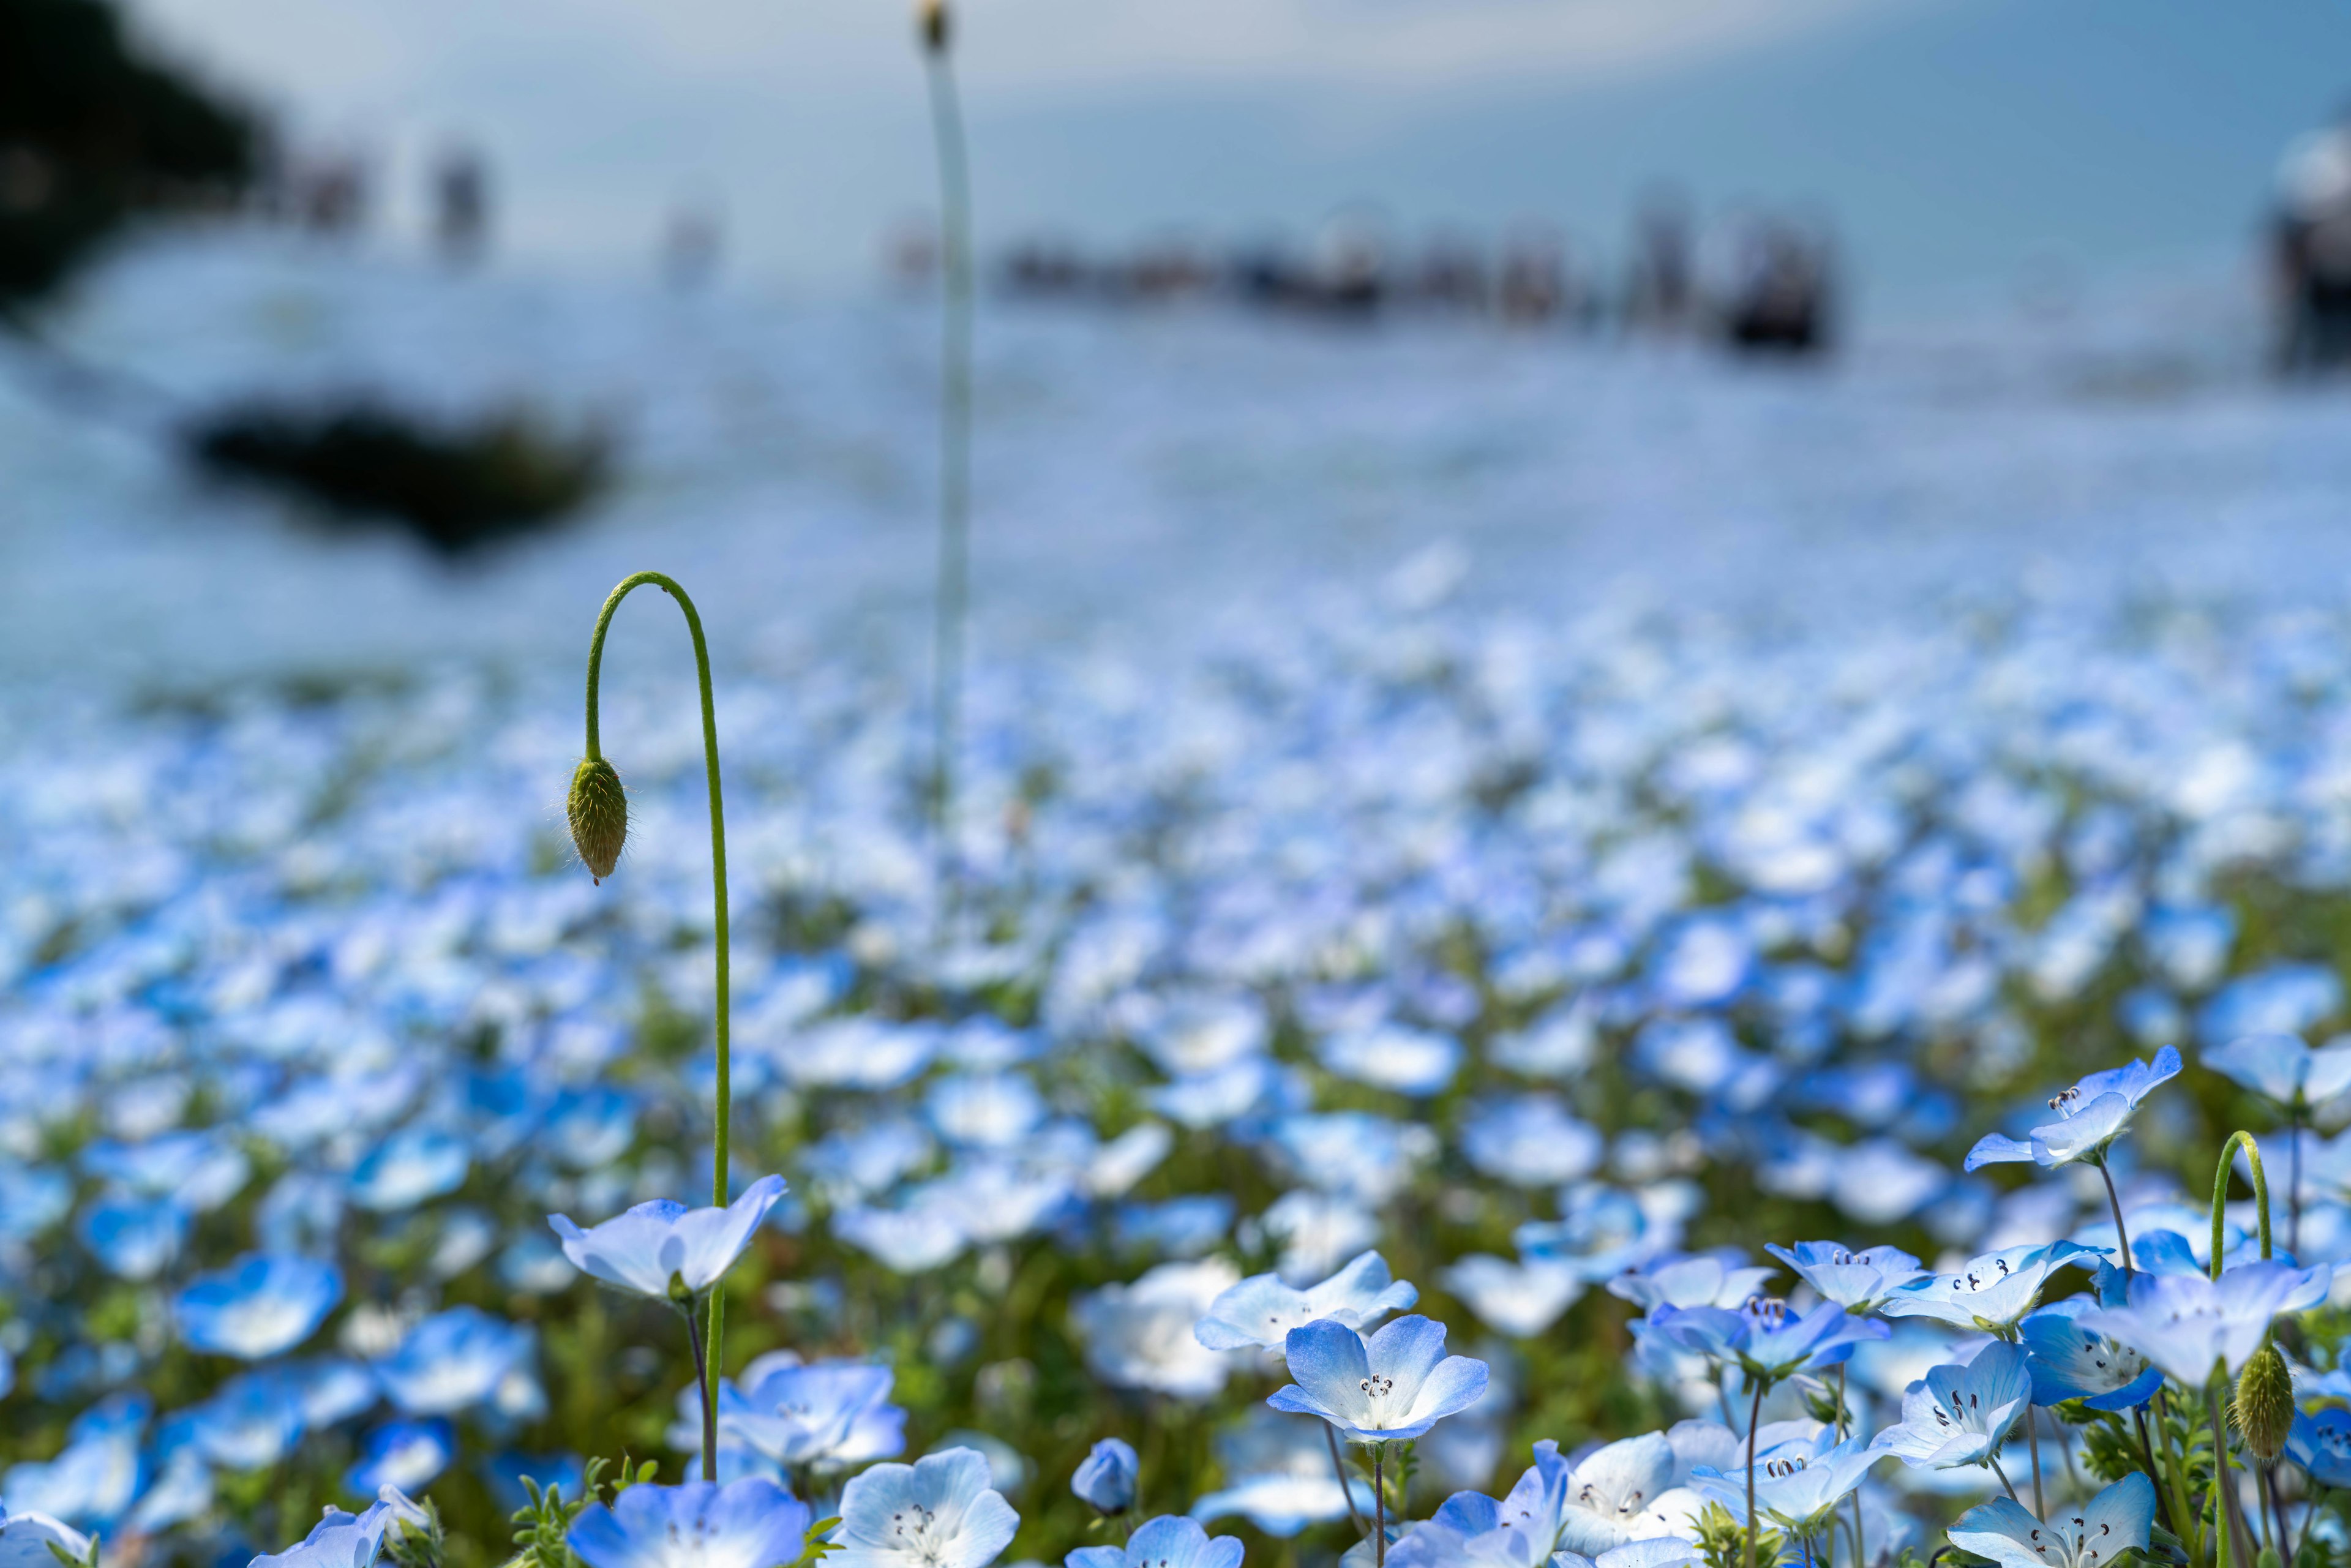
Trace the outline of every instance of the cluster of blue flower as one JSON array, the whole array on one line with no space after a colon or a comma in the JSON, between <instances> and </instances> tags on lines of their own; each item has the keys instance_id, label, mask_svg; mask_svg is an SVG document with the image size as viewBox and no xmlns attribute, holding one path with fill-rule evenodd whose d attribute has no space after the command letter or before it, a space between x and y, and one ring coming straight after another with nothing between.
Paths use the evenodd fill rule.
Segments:
<instances>
[{"instance_id":1,"label":"cluster of blue flower","mask_svg":"<svg viewBox=\"0 0 2351 1568\"><path fill-rule=\"evenodd\" d=\"M17 897L0 924L0 1492L15 1537L86 1553L87 1531L188 1560L236 1560L301 1533L321 1502L384 1508L328 1521L322 1554L413 1551L412 1495L483 1531L550 1484L588 1507L556 1534L593 1568L657 1537L726 1540L747 1560L820 1535L929 1560L1074 1549L1088 1512L1166 1511L1129 1543L1155 1561L1255 1544L1480 1556L1526 1541L1639 1568L1763 1547L1871 1565L1923 1542L1946 1488L2096 1497L2135 1451L2164 1520L2144 1548L2194 1559L2219 1545L2208 1374L2291 1352L2294 1417L2250 1509L2261 1539L2325 1549L2351 1444L2323 1261L2351 1257L2351 1047L2304 1045L2344 1005L2314 952L2351 862L2336 799L2340 726L2292 628L2270 627L2243 680L2028 627L2011 657L1905 643L1863 689L1823 650L1721 643L1703 625L1537 633L1402 609L1379 622L1284 627L1199 682L982 680L956 920L934 902L906 716L840 678L726 685L739 902L731 1057L718 1052L699 737L629 688L608 695L646 751L624 873L600 889L563 862L542 803L574 740L538 720L546 696L435 682L410 694L103 727L95 744L0 760ZM2216 1236L2168 1169L2258 1101L2276 1108L2283 1248L2237 1202ZM2010 1099L2075 1051L2197 1039L2196 1095L2148 1096L2186 1064L2168 1049L2015 1115ZM590 1495L585 1456L665 1444L684 1481ZM1774 1247L1784 1270L1699 1241L1838 1234L1896 1245ZM1498 1502L1495 1477L1548 1432L1533 1471ZM715 1159L728 1203L680 1208Z\"/></svg>"}]
</instances>

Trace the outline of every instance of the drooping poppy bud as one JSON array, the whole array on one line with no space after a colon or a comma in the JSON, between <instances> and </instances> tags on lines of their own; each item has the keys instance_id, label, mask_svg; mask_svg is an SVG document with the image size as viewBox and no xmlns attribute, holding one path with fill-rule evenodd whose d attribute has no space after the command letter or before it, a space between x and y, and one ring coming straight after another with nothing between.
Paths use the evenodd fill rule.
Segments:
<instances>
[{"instance_id":1,"label":"drooping poppy bud","mask_svg":"<svg viewBox=\"0 0 2351 1568\"><path fill-rule=\"evenodd\" d=\"M567 814L576 850L596 881L612 873L624 844L627 826L626 796L616 771L608 760L598 758L581 760L574 774L567 801Z\"/></svg>"},{"instance_id":2,"label":"drooping poppy bud","mask_svg":"<svg viewBox=\"0 0 2351 1568\"><path fill-rule=\"evenodd\" d=\"M2247 1363L2239 1378L2233 1407L2234 1419L2251 1454L2263 1466L2274 1462L2283 1449L2295 1413L2291 1375L2283 1357L2273 1343L2265 1343Z\"/></svg>"}]
</instances>

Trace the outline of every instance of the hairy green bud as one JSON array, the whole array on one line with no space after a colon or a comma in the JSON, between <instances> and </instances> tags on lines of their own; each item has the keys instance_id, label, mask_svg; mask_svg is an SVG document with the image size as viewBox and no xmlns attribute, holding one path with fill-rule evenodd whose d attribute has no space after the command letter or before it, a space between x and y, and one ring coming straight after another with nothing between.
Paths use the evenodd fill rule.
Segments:
<instances>
[{"instance_id":1,"label":"hairy green bud","mask_svg":"<svg viewBox=\"0 0 2351 1568\"><path fill-rule=\"evenodd\" d=\"M573 841L579 855L598 883L613 872L625 842L627 825L626 796L615 769L607 759L597 758L582 760L574 773L567 801L567 813Z\"/></svg>"},{"instance_id":2,"label":"hairy green bud","mask_svg":"<svg viewBox=\"0 0 2351 1568\"><path fill-rule=\"evenodd\" d=\"M2283 1449L2295 1411L2290 1371L2283 1356L2273 1343L2266 1343L2250 1359L2239 1378L2232 1410L2234 1421L2252 1455L2263 1465L2274 1462Z\"/></svg>"}]
</instances>

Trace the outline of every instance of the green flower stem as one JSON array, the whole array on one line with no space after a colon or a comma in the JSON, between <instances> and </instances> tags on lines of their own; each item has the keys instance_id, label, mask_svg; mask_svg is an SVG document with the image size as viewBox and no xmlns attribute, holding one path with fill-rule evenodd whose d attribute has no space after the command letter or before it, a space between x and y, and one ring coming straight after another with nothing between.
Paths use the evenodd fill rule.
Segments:
<instances>
[{"instance_id":1,"label":"green flower stem","mask_svg":"<svg viewBox=\"0 0 2351 1568\"><path fill-rule=\"evenodd\" d=\"M2175 1439L2168 1411L2168 1394L2159 1386L2156 1396L2156 1428L2163 1439L2163 1455L2173 1495L2174 1515L2186 1527L2182 1538L2192 1563L2203 1556L2202 1516L2189 1506L2189 1494L2185 1457Z\"/></svg>"},{"instance_id":2,"label":"green flower stem","mask_svg":"<svg viewBox=\"0 0 2351 1568\"><path fill-rule=\"evenodd\" d=\"M1755 1474L1757 1435L1761 1405L1767 1386L1762 1380L1755 1379L1747 1431L1746 1505L1746 1568L1757 1568L1757 1531L1755 1493Z\"/></svg>"},{"instance_id":3,"label":"green flower stem","mask_svg":"<svg viewBox=\"0 0 2351 1568\"><path fill-rule=\"evenodd\" d=\"M2151 1481L2158 1481L2156 1489L2158 1504L2164 1527L2185 1541L2185 1536L2172 1510L2169 1490L2158 1479L2165 1473L2158 1467L2148 1429L2146 1409L2143 1405L2132 1410L2147 1473Z\"/></svg>"},{"instance_id":4,"label":"green flower stem","mask_svg":"<svg viewBox=\"0 0 2351 1568\"><path fill-rule=\"evenodd\" d=\"M959 894L959 874L953 844L956 760L958 749L965 623L968 594L969 455L972 412L972 277L968 167L958 97L944 18L925 53L941 193L941 257L944 295L942 334L941 482L934 657L934 753L930 797L942 917L951 920Z\"/></svg>"},{"instance_id":5,"label":"green flower stem","mask_svg":"<svg viewBox=\"0 0 2351 1568\"><path fill-rule=\"evenodd\" d=\"M730 1060L730 946L723 807L712 676L703 625L693 601L678 583L662 573L643 570L622 580L605 600L595 623L587 667L585 746L589 760L600 760L599 692L601 657L609 625L622 601L636 588L649 584L659 587L678 603L687 622L696 664L705 747L712 852L716 960L716 1080L712 1203L722 1207L729 1202ZM715 1411L718 1380L723 1375L724 1294L715 1287L709 1296L706 1346L697 1346L704 1409L704 1475L714 1481L717 1475Z\"/></svg>"},{"instance_id":6,"label":"green flower stem","mask_svg":"<svg viewBox=\"0 0 2351 1568\"><path fill-rule=\"evenodd\" d=\"M1350 1521L1359 1532L1364 1527L1359 1511L1353 1501L1348 1473L1336 1436L1336 1429L1327 1422L1322 1423L1332 1462Z\"/></svg>"},{"instance_id":7,"label":"green flower stem","mask_svg":"<svg viewBox=\"0 0 2351 1568\"><path fill-rule=\"evenodd\" d=\"M2032 1481L2035 1500L2034 1511L2037 1517L2046 1518L2043 1488L2042 1460L2039 1448L2037 1427L2037 1407L2028 1403L2026 1417L2026 1434Z\"/></svg>"},{"instance_id":8,"label":"green flower stem","mask_svg":"<svg viewBox=\"0 0 2351 1568\"><path fill-rule=\"evenodd\" d=\"M2207 1385L2206 1397L2214 1448L2215 1482L2224 1516L2215 1521L2217 1568L2228 1568L2231 1549L2241 1552L2245 1568L2252 1568L2253 1555L2241 1511L2230 1458L2220 1390L2228 1379L2224 1364L2216 1361L2213 1375Z\"/></svg>"},{"instance_id":9,"label":"green flower stem","mask_svg":"<svg viewBox=\"0 0 2351 1568\"><path fill-rule=\"evenodd\" d=\"M2097 1163L2109 1197L2111 1212L2116 1227L2123 1270L2127 1273L2134 1268L2130 1244L2116 1186L2107 1162L2102 1158Z\"/></svg>"},{"instance_id":10,"label":"green flower stem","mask_svg":"<svg viewBox=\"0 0 2351 1568\"><path fill-rule=\"evenodd\" d=\"M2245 1149L2257 1203L2258 1232L2261 1255L2264 1261L2272 1257L2272 1236L2270 1198L2258 1145L2252 1134L2241 1129L2224 1145L2216 1172L2212 1200L2211 1252L2209 1276L2215 1281L2220 1276L2224 1239L2224 1211L2235 1150L2241 1145Z\"/></svg>"},{"instance_id":11,"label":"green flower stem","mask_svg":"<svg viewBox=\"0 0 2351 1568\"><path fill-rule=\"evenodd\" d=\"M1375 1509L1374 1538L1376 1568L1384 1568L1384 1517L1385 1510L1384 1461L1385 1443L1375 1442L1371 1445L1373 1453Z\"/></svg>"}]
</instances>

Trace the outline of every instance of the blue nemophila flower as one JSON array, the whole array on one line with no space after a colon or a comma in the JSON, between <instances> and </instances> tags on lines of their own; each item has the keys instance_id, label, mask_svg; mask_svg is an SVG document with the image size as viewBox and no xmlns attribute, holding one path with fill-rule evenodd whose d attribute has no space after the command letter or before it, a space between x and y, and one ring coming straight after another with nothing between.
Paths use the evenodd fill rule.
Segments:
<instances>
[{"instance_id":1,"label":"blue nemophila flower","mask_svg":"<svg viewBox=\"0 0 2351 1568\"><path fill-rule=\"evenodd\" d=\"M1196 1520L1179 1516L1160 1516L1140 1526L1123 1547L1101 1546L1078 1548L1066 1558L1066 1568L1239 1568L1245 1552L1244 1543L1236 1536L1209 1537Z\"/></svg>"},{"instance_id":2,"label":"blue nemophila flower","mask_svg":"<svg viewBox=\"0 0 2351 1568\"><path fill-rule=\"evenodd\" d=\"M2049 1305L2027 1316L2018 1326L2032 1384L2034 1405L2049 1406L2077 1399L2092 1409L2118 1412L2147 1403L2161 1385L2164 1375L2141 1354L2107 1333L2082 1326L2079 1317L2097 1302L2077 1296ZM2119 1296L2123 1282L2117 1270L2113 1287Z\"/></svg>"},{"instance_id":3,"label":"blue nemophila flower","mask_svg":"<svg viewBox=\"0 0 2351 1568\"><path fill-rule=\"evenodd\" d=\"M2126 1305L2095 1307L2083 1312L2075 1321L2084 1331L2106 1333L2138 1351L2165 1373L2192 1387L2200 1387L2212 1376L2217 1361L2233 1376L2265 1340L2275 1317L2317 1304L2326 1295L2333 1270L2325 1264L2304 1270L2281 1260L2246 1264L2224 1270L2217 1281L2203 1275L2133 1274L2127 1284Z\"/></svg>"},{"instance_id":4,"label":"blue nemophila flower","mask_svg":"<svg viewBox=\"0 0 2351 1568\"><path fill-rule=\"evenodd\" d=\"M890 1366L850 1359L801 1363L794 1352L775 1352L756 1359L736 1380L719 1385L717 1419L722 1437L739 1442L786 1467L828 1467L893 1456L903 1450L905 1411L888 1403L895 1376ZM699 1417L698 1396L689 1389L681 1394L681 1405L692 1403L695 1420Z\"/></svg>"},{"instance_id":5,"label":"blue nemophila flower","mask_svg":"<svg viewBox=\"0 0 2351 1568\"><path fill-rule=\"evenodd\" d=\"M2334 1489L2351 1485L2351 1412L2336 1406L2312 1414L2296 1412L2286 1442L2285 1456L2303 1468L2314 1484Z\"/></svg>"},{"instance_id":6,"label":"blue nemophila flower","mask_svg":"<svg viewBox=\"0 0 2351 1568\"><path fill-rule=\"evenodd\" d=\"M385 1535L393 1523L392 1506L380 1500L357 1516L330 1507L302 1542L277 1553L256 1556L248 1568L369 1568L380 1555Z\"/></svg>"},{"instance_id":7,"label":"blue nemophila flower","mask_svg":"<svg viewBox=\"0 0 2351 1568\"><path fill-rule=\"evenodd\" d=\"M1889 1245L1855 1250L1829 1241L1799 1242L1792 1249L1770 1243L1765 1249L1786 1263L1823 1299L1855 1313L1870 1311L1894 1290L1921 1276L1920 1260Z\"/></svg>"},{"instance_id":8,"label":"blue nemophila flower","mask_svg":"<svg viewBox=\"0 0 2351 1568\"><path fill-rule=\"evenodd\" d=\"M1947 1469L1967 1465L1988 1465L1996 1458L2010 1432L2032 1401L2034 1387L2024 1349L2011 1343L1994 1342L1966 1364L1938 1365L1906 1390L1900 1422L1879 1432L1874 1443L1915 1469Z\"/></svg>"},{"instance_id":9,"label":"blue nemophila flower","mask_svg":"<svg viewBox=\"0 0 2351 1568\"><path fill-rule=\"evenodd\" d=\"M465 1138L442 1128L410 1126L393 1134L360 1161L350 1176L350 1199L360 1207L378 1213L398 1213L463 1186L474 1155Z\"/></svg>"},{"instance_id":10,"label":"blue nemophila flower","mask_svg":"<svg viewBox=\"0 0 2351 1568\"><path fill-rule=\"evenodd\" d=\"M200 1276L177 1296L173 1312L183 1341L194 1349L255 1361L279 1355L308 1339L343 1296L340 1272L331 1263L288 1254L249 1254L226 1269Z\"/></svg>"},{"instance_id":11,"label":"blue nemophila flower","mask_svg":"<svg viewBox=\"0 0 2351 1568\"><path fill-rule=\"evenodd\" d=\"M119 1393L108 1396L78 1416L68 1428L67 1447L51 1460L12 1465L0 1479L0 1492L18 1507L94 1528L109 1528L134 1502L147 1478L141 1448L152 1405L142 1393Z\"/></svg>"},{"instance_id":12,"label":"blue nemophila flower","mask_svg":"<svg viewBox=\"0 0 2351 1568\"><path fill-rule=\"evenodd\" d=\"M1712 1361L1736 1364L1750 1378L1768 1385L1806 1369L1835 1365L1849 1358L1855 1346L1864 1341L1886 1338L1890 1332L1884 1323L1853 1315L1833 1301L1823 1301L1801 1315L1790 1314L1783 1301L1760 1297L1736 1312L1711 1306L1679 1308L1661 1305L1649 1314L1645 1332Z\"/></svg>"},{"instance_id":13,"label":"blue nemophila flower","mask_svg":"<svg viewBox=\"0 0 2351 1568\"><path fill-rule=\"evenodd\" d=\"M1393 1281L1385 1260L1376 1251L1367 1249L1329 1278L1303 1290L1292 1289L1273 1272L1250 1277L1219 1293L1193 1329L1200 1345L1225 1352L1248 1348L1284 1349L1290 1330L1326 1318L1359 1331L1417 1301L1417 1289L1409 1282Z\"/></svg>"},{"instance_id":14,"label":"blue nemophila flower","mask_svg":"<svg viewBox=\"0 0 2351 1568\"><path fill-rule=\"evenodd\" d=\"M841 1524L831 1538L836 1549L827 1559L841 1568L984 1568L1008 1545L1019 1528L1019 1515L990 1484L988 1462L977 1449L956 1448L925 1457L913 1466L894 1463L877 1465L850 1479L840 1500Z\"/></svg>"},{"instance_id":15,"label":"blue nemophila flower","mask_svg":"<svg viewBox=\"0 0 2351 1568\"><path fill-rule=\"evenodd\" d=\"M449 1421L442 1417L389 1422L368 1434L358 1460L345 1475L347 1490L364 1494L389 1487L402 1491L419 1491L448 1467L456 1456L455 1434Z\"/></svg>"},{"instance_id":16,"label":"blue nemophila flower","mask_svg":"<svg viewBox=\"0 0 2351 1568\"><path fill-rule=\"evenodd\" d=\"M2181 1071L2182 1061L2175 1047L2164 1046L2150 1061L2133 1061L2121 1067L2090 1074L2048 1101L2056 1119L2032 1128L2027 1141L1991 1133L1979 1141L1966 1157L1965 1169L1970 1172L1991 1163L2032 1162L2048 1168L2080 1161L2101 1163L2110 1144L2126 1131L2140 1104L2152 1091Z\"/></svg>"},{"instance_id":17,"label":"blue nemophila flower","mask_svg":"<svg viewBox=\"0 0 2351 1568\"><path fill-rule=\"evenodd\" d=\"M1291 1330L1284 1345L1288 1366L1295 1382L1277 1391L1267 1402L1276 1409L1319 1416L1350 1441L1366 1443L1417 1437L1442 1418L1465 1409L1485 1393L1489 1369L1483 1361L1445 1354L1446 1328L1425 1317L1414 1314L1389 1323L1368 1340L1343 1323L1327 1319Z\"/></svg>"},{"instance_id":18,"label":"blue nemophila flower","mask_svg":"<svg viewBox=\"0 0 2351 1568\"><path fill-rule=\"evenodd\" d=\"M173 1196L149 1197L128 1193L110 1193L99 1199L82 1216L76 1228L84 1244L114 1276L135 1281L152 1280L177 1259L186 1240L191 1218L188 1209Z\"/></svg>"},{"instance_id":19,"label":"blue nemophila flower","mask_svg":"<svg viewBox=\"0 0 2351 1568\"><path fill-rule=\"evenodd\" d=\"M1825 1516L1861 1483L1869 1469L1887 1454L1857 1434L1839 1444L1833 1428L1825 1428L1812 1440L1781 1445L1768 1457L1758 1456L1753 1479L1756 1511L1795 1531L1808 1534L1824 1521ZM1721 1504L1739 1521L1746 1521L1745 1492L1749 1479L1743 1466L1732 1473L1704 1466L1693 1469L1689 1485L1708 1500Z\"/></svg>"},{"instance_id":20,"label":"blue nemophila flower","mask_svg":"<svg viewBox=\"0 0 2351 1568\"><path fill-rule=\"evenodd\" d=\"M1586 1456L1570 1470L1538 1445L1536 1468L1529 1471L1513 1495L1525 1510L1540 1503L1552 1507L1552 1514L1540 1522L1550 1529L1552 1547L1593 1556L1631 1541L1675 1533L1699 1507L1695 1494L1676 1484L1682 1460L1665 1434L1652 1433L1604 1445ZM1527 1482L1550 1476L1553 1463L1558 1463L1555 1505L1548 1490L1528 1487Z\"/></svg>"},{"instance_id":21,"label":"blue nemophila flower","mask_svg":"<svg viewBox=\"0 0 2351 1568\"><path fill-rule=\"evenodd\" d=\"M608 1505L591 1502L570 1525L567 1541L588 1568L770 1568L799 1560L811 1518L809 1508L770 1479L755 1476L722 1486L696 1480L672 1486L647 1483L629 1486Z\"/></svg>"},{"instance_id":22,"label":"blue nemophila flower","mask_svg":"<svg viewBox=\"0 0 2351 1568\"><path fill-rule=\"evenodd\" d=\"M620 1216L583 1231L565 1215L549 1216L549 1221L572 1264L599 1280L656 1299L675 1301L698 1297L709 1290L744 1251L769 1210L787 1190L783 1177L770 1175L754 1183L729 1206L692 1208L670 1199L638 1204Z\"/></svg>"},{"instance_id":23,"label":"blue nemophila flower","mask_svg":"<svg viewBox=\"0 0 2351 1568\"><path fill-rule=\"evenodd\" d=\"M1600 1133L1569 1113L1556 1095L1526 1092L1489 1103L1476 1110L1464 1124L1460 1135L1462 1150L1471 1166L1485 1175L1522 1186L1546 1186L1574 1181L1589 1175L1599 1163L1604 1147Z\"/></svg>"},{"instance_id":24,"label":"blue nemophila flower","mask_svg":"<svg viewBox=\"0 0 2351 1568\"><path fill-rule=\"evenodd\" d=\"M1138 1456L1131 1445L1118 1437L1100 1439L1074 1472L1071 1484L1072 1492L1103 1515L1116 1515L1125 1512L1134 1502L1139 1467Z\"/></svg>"},{"instance_id":25,"label":"blue nemophila flower","mask_svg":"<svg viewBox=\"0 0 2351 1568\"><path fill-rule=\"evenodd\" d=\"M1513 1337L1531 1338L1544 1333L1585 1291L1584 1271L1565 1259L1538 1256L1519 1262L1488 1254L1469 1254L1441 1272L1445 1287L1489 1327Z\"/></svg>"},{"instance_id":26,"label":"blue nemophila flower","mask_svg":"<svg viewBox=\"0 0 2351 1568\"><path fill-rule=\"evenodd\" d=\"M2155 1510L2154 1485L2144 1473L2133 1472L2077 1507L2070 1508L2045 1522L2006 1496L1967 1511L1949 1531L1952 1545L2010 1568L2105 1568L2126 1552L2146 1550Z\"/></svg>"},{"instance_id":27,"label":"blue nemophila flower","mask_svg":"<svg viewBox=\"0 0 2351 1568\"><path fill-rule=\"evenodd\" d=\"M470 1305L448 1309L419 1322L392 1354L375 1364L376 1376L392 1401L409 1415L450 1415L490 1400L510 1375L524 1369L535 1340L528 1325L510 1324Z\"/></svg>"},{"instance_id":28,"label":"blue nemophila flower","mask_svg":"<svg viewBox=\"0 0 2351 1568\"><path fill-rule=\"evenodd\" d=\"M2024 1245L1980 1255L1951 1273L1925 1275L1892 1291L1877 1307L1882 1315L1891 1318L1922 1316L1963 1327L2004 1333L2035 1307L2048 1277L2062 1266L2091 1268L2103 1252L2064 1240L2037 1246Z\"/></svg>"},{"instance_id":29,"label":"blue nemophila flower","mask_svg":"<svg viewBox=\"0 0 2351 1568\"><path fill-rule=\"evenodd\" d=\"M43 1512L0 1508L0 1568L57 1568L57 1552L62 1552L73 1562L87 1562L92 1544L89 1537Z\"/></svg>"},{"instance_id":30,"label":"blue nemophila flower","mask_svg":"<svg viewBox=\"0 0 2351 1568\"><path fill-rule=\"evenodd\" d=\"M1741 1255L1734 1251L1659 1258L1608 1280L1607 1291L1650 1312L1663 1305L1678 1308L1706 1306L1737 1309L1756 1296L1777 1270L1770 1266L1747 1266L1732 1260Z\"/></svg>"},{"instance_id":31,"label":"blue nemophila flower","mask_svg":"<svg viewBox=\"0 0 2351 1568\"><path fill-rule=\"evenodd\" d=\"M2293 1033L2252 1034L2203 1053L2202 1064L2295 1113L2329 1102L2351 1087L2351 1040L2340 1040L2315 1051Z\"/></svg>"}]
</instances>

